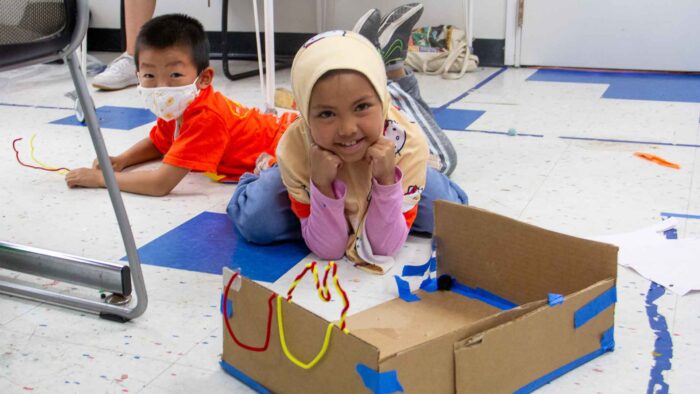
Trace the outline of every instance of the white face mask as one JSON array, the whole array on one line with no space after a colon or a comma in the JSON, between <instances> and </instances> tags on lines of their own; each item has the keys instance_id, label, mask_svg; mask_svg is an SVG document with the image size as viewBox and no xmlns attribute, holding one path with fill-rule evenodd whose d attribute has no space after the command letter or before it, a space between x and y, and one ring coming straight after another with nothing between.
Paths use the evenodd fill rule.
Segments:
<instances>
[{"instance_id":1,"label":"white face mask","mask_svg":"<svg viewBox=\"0 0 700 394\"><path fill-rule=\"evenodd\" d=\"M196 86L198 78L192 84L176 87L166 87L146 88L139 85L137 89L145 104L145 106L159 118L169 121L179 118L183 114L185 110L194 100L197 96L199 91Z\"/></svg>"}]
</instances>

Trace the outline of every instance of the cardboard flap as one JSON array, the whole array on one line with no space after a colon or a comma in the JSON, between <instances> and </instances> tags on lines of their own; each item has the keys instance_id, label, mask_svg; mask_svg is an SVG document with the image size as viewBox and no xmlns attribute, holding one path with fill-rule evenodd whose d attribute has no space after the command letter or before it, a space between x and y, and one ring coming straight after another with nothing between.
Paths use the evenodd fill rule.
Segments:
<instances>
[{"instance_id":1,"label":"cardboard flap","mask_svg":"<svg viewBox=\"0 0 700 394\"><path fill-rule=\"evenodd\" d=\"M571 294L602 280L616 277L617 263L617 246L578 238L547 230L477 208L440 201L435 202L435 237L437 241L437 266L439 275L444 273L454 276L459 282L469 286L481 288L519 304L546 298L548 293Z\"/></svg>"},{"instance_id":2,"label":"cardboard flap","mask_svg":"<svg viewBox=\"0 0 700 394\"><path fill-rule=\"evenodd\" d=\"M589 356L596 356L601 347L601 338L603 333L614 325L614 305L604 310L582 327L574 329L574 315L577 310L607 290L614 286L614 279L609 279L596 284L569 297L561 304L552 307L545 305L523 316L464 340L455 345L455 373L457 393L514 392L566 365Z\"/></svg>"},{"instance_id":3,"label":"cardboard flap","mask_svg":"<svg viewBox=\"0 0 700 394\"><path fill-rule=\"evenodd\" d=\"M380 369L400 371L399 377L407 392L424 393L455 393L455 371L454 352L455 346L459 341L490 328L503 324L518 317L531 312L545 304L545 301L539 301L495 314L463 326L439 337L431 339L391 357L381 361ZM434 322L434 327L439 327L442 322ZM444 292L437 292L445 295L450 293Z\"/></svg>"}]
</instances>

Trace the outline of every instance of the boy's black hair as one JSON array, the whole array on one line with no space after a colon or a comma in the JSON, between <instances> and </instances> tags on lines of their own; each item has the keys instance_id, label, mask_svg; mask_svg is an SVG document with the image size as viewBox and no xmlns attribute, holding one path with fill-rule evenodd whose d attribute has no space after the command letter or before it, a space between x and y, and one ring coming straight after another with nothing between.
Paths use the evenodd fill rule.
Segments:
<instances>
[{"instance_id":1,"label":"boy's black hair","mask_svg":"<svg viewBox=\"0 0 700 394\"><path fill-rule=\"evenodd\" d=\"M139 67L139 52L145 48L163 49L175 46L182 46L190 48L193 62L197 68L197 72L200 73L209 66L209 43L202 25L198 20L189 16L182 14L166 14L154 18L143 25L136 39L135 52L134 58L137 71Z\"/></svg>"}]
</instances>

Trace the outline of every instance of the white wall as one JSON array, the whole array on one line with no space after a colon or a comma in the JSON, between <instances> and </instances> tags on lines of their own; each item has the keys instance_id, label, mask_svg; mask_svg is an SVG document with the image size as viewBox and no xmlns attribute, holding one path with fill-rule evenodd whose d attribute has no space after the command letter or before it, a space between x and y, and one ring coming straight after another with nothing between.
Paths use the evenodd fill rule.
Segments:
<instances>
[{"instance_id":1,"label":"white wall","mask_svg":"<svg viewBox=\"0 0 700 394\"><path fill-rule=\"evenodd\" d=\"M279 32L313 33L317 31L317 0L275 0L275 29ZM411 2L407 0L327 0L325 10L326 22L325 29L341 28L348 29L352 27L357 18L370 8L377 7L384 13L398 5ZM155 15L174 12L182 12L197 18L203 23L207 31L220 31L222 0L162 0L157 3ZM505 39L505 0L472 0L474 4L474 38ZM419 25L451 24L461 27L465 26L464 0L423 0L425 9ZM89 0L92 16L91 27L108 28L120 28L120 2L116 0ZM252 0L229 0L229 31L254 31ZM258 4L262 25L262 0Z\"/></svg>"}]
</instances>

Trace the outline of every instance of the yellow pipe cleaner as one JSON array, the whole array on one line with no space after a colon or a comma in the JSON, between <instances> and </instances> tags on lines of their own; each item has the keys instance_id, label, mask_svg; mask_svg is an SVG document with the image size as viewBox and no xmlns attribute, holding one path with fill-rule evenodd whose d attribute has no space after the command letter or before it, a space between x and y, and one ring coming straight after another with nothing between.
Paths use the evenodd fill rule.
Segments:
<instances>
[{"instance_id":1,"label":"yellow pipe cleaner","mask_svg":"<svg viewBox=\"0 0 700 394\"><path fill-rule=\"evenodd\" d=\"M36 136L35 132L31 137L29 142L30 148L30 156L33 161L40 166L46 169L52 170L56 170L58 168L54 167L48 166L44 164L37 159L34 154L35 148L33 143ZM69 171L63 170L57 171L57 172L63 175L64 175Z\"/></svg>"},{"instance_id":2,"label":"yellow pipe cleaner","mask_svg":"<svg viewBox=\"0 0 700 394\"><path fill-rule=\"evenodd\" d=\"M349 301L338 280L336 263L332 260L325 268L324 281L322 286L319 280L317 266L316 261L306 264L305 269L295 278L288 291L287 301L291 304L292 293L307 271L311 270L317 290L319 298L324 302L330 301L330 290L327 283L327 276L330 269L333 268L333 280L336 290L343 300L344 307L341 313L341 318L337 324L341 331L347 334L349 332L345 325L345 320L349 306ZM281 305L282 297L278 295L277 300L277 314L278 328L282 349L287 358L296 365L304 369L309 369L316 365L323 357L327 350L330 341L332 330L334 324L330 323L327 328L323 344L321 349L314 359L308 363L304 363L297 359L289 350L286 343L284 331L283 317Z\"/></svg>"},{"instance_id":3,"label":"yellow pipe cleaner","mask_svg":"<svg viewBox=\"0 0 700 394\"><path fill-rule=\"evenodd\" d=\"M328 348L334 324L330 322L327 328L323 344L321 349L314 359L308 363L304 363L298 360L289 350L286 343L284 331L282 309L282 297L278 295L277 300L277 314L278 328L280 336L280 342L284 353L290 361L291 361L296 365L304 369L309 369L315 366L324 356Z\"/></svg>"}]
</instances>

